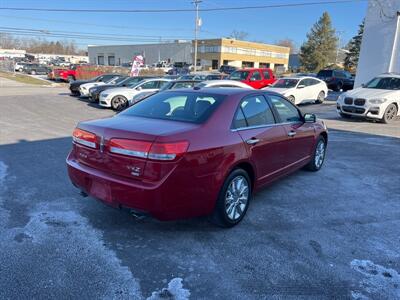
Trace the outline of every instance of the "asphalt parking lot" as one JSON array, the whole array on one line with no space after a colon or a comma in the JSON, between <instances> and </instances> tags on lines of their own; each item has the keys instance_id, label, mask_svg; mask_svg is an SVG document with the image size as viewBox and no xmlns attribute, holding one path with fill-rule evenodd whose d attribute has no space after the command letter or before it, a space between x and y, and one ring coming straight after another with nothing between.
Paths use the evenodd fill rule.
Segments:
<instances>
[{"instance_id":1,"label":"asphalt parking lot","mask_svg":"<svg viewBox=\"0 0 400 300\"><path fill-rule=\"evenodd\" d=\"M314 112L327 123L330 131L327 159L324 168L318 173L300 171L264 189L256 195L243 222L233 229L221 229L212 225L204 218L171 222L161 222L151 219L137 220L125 212L118 211L90 198L82 198L70 183L66 173L65 159L71 147L71 134L77 121L114 115L112 111L99 108L83 100L69 96L67 88L34 88L22 86L8 86L6 82L1 85L0 100L0 299L50 298L183 299L333 299L399 299L400 292L400 122L389 125L360 120L342 120L336 117L334 100L320 105L302 105L303 112Z\"/></svg>"}]
</instances>

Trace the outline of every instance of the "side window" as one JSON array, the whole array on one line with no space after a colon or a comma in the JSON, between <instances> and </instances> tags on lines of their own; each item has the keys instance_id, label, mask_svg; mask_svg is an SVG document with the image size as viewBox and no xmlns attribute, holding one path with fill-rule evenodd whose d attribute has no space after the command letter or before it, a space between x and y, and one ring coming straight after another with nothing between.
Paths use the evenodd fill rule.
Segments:
<instances>
[{"instance_id":1,"label":"side window","mask_svg":"<svg viewBox=\"0 0 400 300\"><path fill-rule=\"evenodd\" d=\"M264 79L270 79L270 73L268 71L264 71L263 73Z\"/></svg>"},{"instance_id":2,"label":"side window","mask_svg":"<svg viewBox=\"0 0 400 300\"><path fill-rule=\"evenodd\" d=\"M308 86L309 85L307 81L307 79L303 79L299 82L298 86L303 85L304 86Z\"/></svg>"},{"instance_id":3,"label":"side window","mask_svg":"<svg viewBox=\"0 0 400 300\"><path fill-rule=\"evenodd\" d=\"M150 82L143 83L140 87L143 89L157 89L158 87L158 81L148 81Z\"/></svg>"},{"instance_id":4,"label":"side window","mask_svg":"<svg viewBox=\"0 0 400 300\"><path fill-rule=\"evenodd\" d=\"M234 128L242 128L247 127L247 123L245 117L241 108L239 107L236 114L234 121L234 125L233 123Z\"/></svg>"},{"instance_id":5,"label":"side window","mask_svg":"<svg viewBox=\"0 0 400 300\"><path fill-rule=\"evenodd\" d=\"M261 75L259 71L254 71L251 77L251 80L261 80Z\"/></svg>"},{"instance_id":6,"label":"side window","mask_svg":"<svg viewBox=\"0 0 400 300\"><path fill-rule=\"evenodd\" d=\"M340 71L334 71L334 76L340 78L345 78L344 72Z\"/></svg>"},{"instance_id":7,"label":"side window","mask_svg":"<svg viewBox=\"0 0 400 300\"><path fill-rule=\"evenodd\" d=\"M245 118L248 126L259 126L263 125L274 124L275 122L272 111L267 102L263 96L251 96L246 98L241 102L240 107Z\"/></svg>"},{"instance_id":8,"label":"side window","mask_svg":"<svg viewBox=\"0 0 400 300\"><path fill-rule=\"evenodd\" d=\"M161 88L168 84L170 82L164 81L158 81L157 84L157 88Z\"/></svg>"},{"instance_id":9,"label":"side window","mask_svg":"<svg viewBox=\"0 0 400 300\"><path fill-rule=\"evenodd\" d=\"M271 94L270 98L273 105L277 111L279 115L282 122L297 122L302 120L302 118L299 113L299 112L295 106L291 103L285 99L278 96L272 95Z\"/></svg>"},{"instance_id":10,"label":"side window","mask_svg":"<svg viewBox=\"0 0 400 300\"><path fill-rule=\"evenodd\" d=\"M321 82L315 79L309 79L312 84L312 85L316 85L320 83Z\"/></svg>"}]
</instances>

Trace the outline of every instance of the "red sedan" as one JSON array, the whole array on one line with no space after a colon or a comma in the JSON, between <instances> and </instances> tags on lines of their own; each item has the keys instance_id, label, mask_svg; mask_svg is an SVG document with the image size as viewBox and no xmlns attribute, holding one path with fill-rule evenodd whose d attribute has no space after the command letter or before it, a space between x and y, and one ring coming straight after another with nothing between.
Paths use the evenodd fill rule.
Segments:
<instances>
[{"instance_id":1,"label":"red sedan","mask_svg":"<svg viewBox=\"0 0 400 300\"><path fill-rule=\"evenodd\" d=\"M73 134L73 148L67 159L69 178L80 191L115 207L132 209L135 213L148 214L161 220L169 220L206 215L211 215L213 221L222 226L230 227L240 222L246 213L253 192L269 183L302 167L315 171L321 169L324 159L328 138L326 126L311 114L302 115L296 107L282 96L273 92L219 88L215 89L173 90L154 95L112 118L103 119L79 123Z\"/></svg>"}]
</instances>

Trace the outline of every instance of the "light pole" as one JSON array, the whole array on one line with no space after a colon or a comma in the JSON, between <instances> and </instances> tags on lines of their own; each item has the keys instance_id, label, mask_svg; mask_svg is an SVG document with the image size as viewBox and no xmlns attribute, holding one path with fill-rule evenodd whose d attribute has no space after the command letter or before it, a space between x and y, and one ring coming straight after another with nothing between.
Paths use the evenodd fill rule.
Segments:
<instances>
[{"instance_id":1,"label":"light pole","mask_svg":"<svg viewBox=\"0 0 400 300\"><path fill-rule=\"evenodd\" d=\"M342 34L346 33L344 32L346 31L337 31L338 37L338 44L337 51L336 55L335 64L338 65L339 54L341 46L341 42Z\"/></svg>"},{"instance_id":2,"label":"light pole","mask_svg":"<svg viewBox=\"0 0 400 300\"><path fill-rule=\"evenodd\" d=\"M199 11L199 4L203 1L199 0L194 0L192 3L195 5L196 9L195 29L195 33L194 58L194 72L196 72L197 68L197 46L198 42L197 40L198 36L199 20L199 14L198 9Z\"/></svg>"}]
</instances>

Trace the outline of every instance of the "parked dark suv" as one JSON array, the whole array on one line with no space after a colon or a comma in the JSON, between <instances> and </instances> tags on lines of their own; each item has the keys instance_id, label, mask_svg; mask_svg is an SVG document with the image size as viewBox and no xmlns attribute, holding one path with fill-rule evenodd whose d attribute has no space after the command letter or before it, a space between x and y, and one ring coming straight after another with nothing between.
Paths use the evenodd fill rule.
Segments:
<instances>
[{"instance_id":1,"label":"parked dark suv","mask_svg":"<svg viewBox=\"0 0 400 300\"><path fill-rule=\"evenodd\" d=\"M334 90L334 91L347 90L353 89L354 83L354 79L350 73L346 71L342 70L320 70L317 75L317 79L318 78L326 82L328 88Z\"/></svg>"},{"instance_id":2,"label":"parked dark suv","mask_svg":"<svg viewBox=\"0 0 400 300\"><path fill-rule=\"evenodd\" d=\"M38 74L42 74L46 75L47 74L51 71L51 69L44 65L38 64L28 64L24 66L23 71L24 72L28 74L34 75Z\"/></svg>"},{"instance_id":3,"label":"parked dark suv","mask_svg":"<svg viewBox=\"0 0 400 300\"><path fill-rule=\"evenodd\" d=\"M221 73L230 74L237 70L238 70L238 68L233 66L225 65L221 65L220 69L219 70Z\"/></svg>"}]
</instances>

